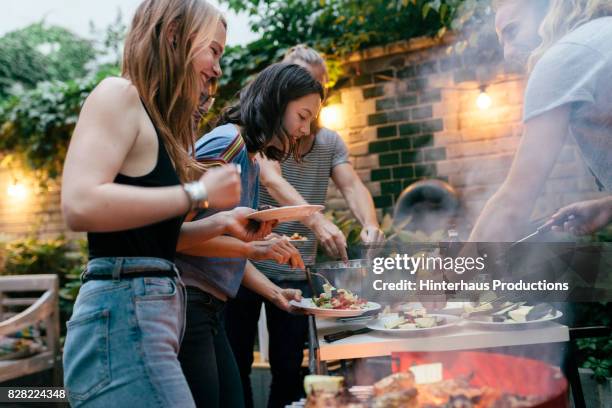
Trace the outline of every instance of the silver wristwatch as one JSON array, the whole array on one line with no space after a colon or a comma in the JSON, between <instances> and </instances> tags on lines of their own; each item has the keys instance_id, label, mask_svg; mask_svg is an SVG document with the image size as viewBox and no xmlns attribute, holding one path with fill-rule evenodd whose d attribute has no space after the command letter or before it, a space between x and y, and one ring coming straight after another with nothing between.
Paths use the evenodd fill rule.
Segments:
<instances>
[{"instance_id":1,"label":"silver wristwatch","mask_svg":"<svg viewBox=\"0 0 612 408\"><path fill-rule=\"evenodd\" d=\"M200 209L208 209L208 194L206 188L202 182L198 181L194 181L192 182L186 183L182 186L188 197L190 201L191 205L191 210Z\"/></svg>"}]
</instances>

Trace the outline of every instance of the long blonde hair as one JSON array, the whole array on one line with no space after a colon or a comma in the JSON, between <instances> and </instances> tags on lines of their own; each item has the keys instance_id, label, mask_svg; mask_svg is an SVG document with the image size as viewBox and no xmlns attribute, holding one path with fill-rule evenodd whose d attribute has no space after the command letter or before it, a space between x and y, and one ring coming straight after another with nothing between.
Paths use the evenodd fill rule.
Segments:
<instances>
[{"instance_id":1,"label":"long blonde hair","mask_svg":"<svg viewBox=\"0 0 612 408\"><path fill-rule=\"evenodd\" d=\"M551 0L547 13L539 29L539 34L542 39L542 41L538 48L533 51L529 59L529 70L531 71L535 65L547 50L566 34L574 30L580 26L596 18L612 15L612 1L608 0Z\"/></svg>"},{"instance_id":2,"label":"long blonde hair","mask_svg":"<svg viewBox=\"0 0 612 408\"><path fill-rule=\"evenodd\" d=\"M138 6L126 38L123 58L122 75L131 81L136 88L153 122L156 127L181 180L186 181L194 178L203 170L194 159L194 144L196 136L192 118L200 103L200 79L193 66L194 52L192 45L206 39L211 39L219 22L226 24L219 11L205 0L145 0Z\"/></svg>"}]
</instances>

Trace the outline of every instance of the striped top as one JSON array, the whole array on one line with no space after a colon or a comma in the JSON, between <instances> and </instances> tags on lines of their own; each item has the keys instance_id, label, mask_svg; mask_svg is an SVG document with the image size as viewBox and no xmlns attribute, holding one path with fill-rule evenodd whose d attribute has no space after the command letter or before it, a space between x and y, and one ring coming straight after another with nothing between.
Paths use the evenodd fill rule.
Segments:
<instances>
[{"instance_id":1,"label":"striped top","mask_svg":"<svg viewBox=\"0 0 612 408\"><path fill-rule=\"evenodd\" d=\"M293 157L281 163L282 175L301 195L309 204L320 205L325 205L330 176L334 167L341 164L349 162L348 150L344 142L336 132L328 129L321 129L317 134L312 148L303 158L302 163L296 163ZM306 265L314 264L316 256L316 238L313 232L301 223L296 221L279 224L273 231L279 234L290 235L297 233L308 238L308 241L300 245L299 249ZM277 280L302 280L306 279L304 271L292 270L289 266L277 264L273 261L259 261L254 263L260 271L269 278ZM270 195L266 189L262 188L259 196L261 205L267 204L275 206L279 205Z\"/></svg>"},{"instance_id":2,"label":"striped top","mask_svg":"<svg viewBox=\"0 0 612 408\"><path fill-rule=\"evenodd\" d=\"M245 143L237 127L231 124L227 124L218 127L198 140L195 146L196 159L202 163L223 165L229 163L240 164L242 169L241 176L241 194L239 206L257 208L259 184L259 167L257 163L249 158ZM176 256L176 263L181 271L183 280L186 285L197 287L206 292L206 285L211 285L231 298L235 296L242 280L247 259L192 256L180 253ZM194 220L206 218L220 210L207 209L199 211Z\"/></svg>"}]
</instances>

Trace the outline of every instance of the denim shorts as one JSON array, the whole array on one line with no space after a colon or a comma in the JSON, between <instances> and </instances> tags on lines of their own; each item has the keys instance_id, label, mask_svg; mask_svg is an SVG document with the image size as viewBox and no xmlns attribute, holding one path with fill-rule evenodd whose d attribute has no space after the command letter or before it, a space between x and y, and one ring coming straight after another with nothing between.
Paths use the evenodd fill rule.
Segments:
<instances>
[{"instance_id":1,"label":"denim shorts","mask_svg":"<svg viewBox=\"0 0 612 408\"><path fill-rule=\"evenodd\" d=\"M64 382L71 406L104 407L196 407L177 358L185 327L185 288L178 274L174 277L155 276L156 271L177 270L171 262L156 258L97 258L89 262L86 272L114 273L115 279L87 280L81 288L75 303L71 319L67 323L68 329L64 349ZM151 271L151 276L132 277L119 273L128 270Z\"/></svg>"}]
</instances>

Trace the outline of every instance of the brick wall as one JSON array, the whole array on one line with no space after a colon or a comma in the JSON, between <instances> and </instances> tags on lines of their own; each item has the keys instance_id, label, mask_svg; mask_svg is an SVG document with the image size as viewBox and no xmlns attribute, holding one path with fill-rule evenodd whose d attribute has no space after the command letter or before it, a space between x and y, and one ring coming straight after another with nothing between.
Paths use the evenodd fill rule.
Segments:
<instances>
[{"instance_id":1,"label":"brick wall","mask_svg":"<svg viewBox=\"0 0 612 408\"><path fill-rule=\"evenodd\" d=\"M31 176L26 176L23 172L4 169L0 169L0 241L23 237L31 235L36 235L42 238L54 238L61 234L71 237L80 237L81 235L73 233L67 230L61 214L60 201L60 190L58 184L51 182L46 189L42 189L36 179ZM26 193L24 197L11 197L7 192L9 185L13 184L16 180L25 187Z\"/></svg>"},{"instance_id":2,"label":"brick wall","mask_svg":"<svg viewBox=\"0 0 612 408\"><path fill-rule=\"evenodd\" d=\"M342 116L337 129L349 146L352 163L372 194L381 213L391 209L402 190L415 181L426 178L439 178L447 181L459 191L470 218L474 218L505 177L521 136L521 107L525 82L523 77L506 69L501 63L483 64L466 56L453 58L447 54L448 43L421 38L374 48L353 55L346 60L348 77L341 80L329 100L342 110ZM66 232L59 205L59 187L53 184L47 193L36 190L36 180L29 180L30 194L24 201L7 198L6 190L13 177L7 170L0 170L0 239L8 239L36 232L43 236L53 236ZM546 215L563 204L597 195L594 182L575 147L569 144L563 150L534 212L534 217ZM476 106L479 84L489 84L487 91L494 102L490 109L481 112ZM333 185L329 192L328 207L335 209L347 209L346 203Z\"/></svg>"},{"instance_id":3,"label":"brick wall","mask_svg":"<svg viewBox=\"0 0 612 408\"><path fill-rule=\"evenodd\" d=\"M371 49L351 56L345 67L356 75L340 80L331 97L330 103L337 104L343 118L336 129L348 144L352 162L373 196L377 207L385 212L391 209L402 190L415 181L428 178L437 178L447 181L458 190L469 217L472 221L506 176L521 137L521 114L525 78L505 67L501 61L485 64L467 55L460 57L447 54L450 39L440 42L422 38ZM545 216L563 204L597 195L595 183L574 146L570 142L563 150L534 212L534 217ZM488 85L486 90L494 102L488 110L477 108L476 101L482 84ZM346 204L336 189L331 187L328 204L335 209L347 209Z\"/></svg>"}]
</instances>

